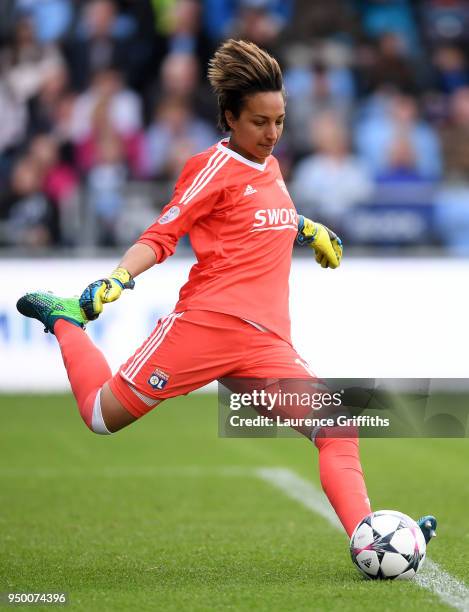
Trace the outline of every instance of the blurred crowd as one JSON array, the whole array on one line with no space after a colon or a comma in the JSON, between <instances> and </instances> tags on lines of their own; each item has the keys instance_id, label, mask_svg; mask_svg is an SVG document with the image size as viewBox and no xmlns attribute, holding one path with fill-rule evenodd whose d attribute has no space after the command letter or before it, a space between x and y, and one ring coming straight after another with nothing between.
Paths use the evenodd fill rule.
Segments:
<instances>
[{"instance_id":1,"label":"blurred crowd","mask_svg":"<svg viewBox=\"0 0 469 612\"><path fill-rule=\"evenodd\" d=\"M0 246L29 249L128 245L151 222L170 195L175 181L186 159L217 141L215 98L210 91L206 77L207 62L220 42L230 36L254 41L275 55L282 64L288 98L286 128L276 152L298 211L331 225L351 244L385 248L405 246L441 246L450 252L469 253L469 1L463 0L235 0L3 0L0 7Z\"/></svg>"}]
</instances>

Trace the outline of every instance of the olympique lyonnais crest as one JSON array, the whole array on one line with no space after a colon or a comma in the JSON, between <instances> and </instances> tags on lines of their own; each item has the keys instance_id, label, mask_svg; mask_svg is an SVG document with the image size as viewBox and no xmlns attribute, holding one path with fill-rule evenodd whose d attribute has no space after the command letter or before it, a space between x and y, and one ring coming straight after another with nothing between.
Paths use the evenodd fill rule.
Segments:
<instances>
[{"instance_id":1,"label":"olympique lyonnais crest","mask_svg":"<svg viewBox=\"0 0 469 612\"><path fill-rule=\"evenodd\" d=\"M159 369L155 369L149 378L148 383L153 389L160 390L164 389L169 379L169 375L163 371Z\"/></svg>"}]
</instances>

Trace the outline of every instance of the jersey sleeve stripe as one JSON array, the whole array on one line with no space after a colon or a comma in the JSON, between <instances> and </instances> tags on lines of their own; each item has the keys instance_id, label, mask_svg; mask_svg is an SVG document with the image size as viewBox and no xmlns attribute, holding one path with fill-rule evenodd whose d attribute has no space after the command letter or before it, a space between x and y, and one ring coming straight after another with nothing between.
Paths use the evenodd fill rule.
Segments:
<instances>
[{"instance_id":1,"label":"jersey sleeve stripe","mask_svg":"<svg viewBox=\"0 0 469 612\"><path fill-rule=\"evenodd\" d=\"M190 195L191 191L197 187L207 174L210 170L216 163L219 158L223 156L223 152L216 150L213 154L209 159L207 163L202 169L196 176L190 185L181 198L180 203L183 204L186 198Z\"/></svg>"},{"instance_id":2,"label":"jersey sleeve stripe","mask_svg":"<svg viewBox=\"0 0 469 612\"><path fill-rule=\"evenodd\" d=\"M192 191L188 198L185 200L184 204L188 204L207 184L213 177L230 159L229 155L225 155L218 160L216 165L206 177L205 179L196 189Z\"/></svg>"}]
</instances>

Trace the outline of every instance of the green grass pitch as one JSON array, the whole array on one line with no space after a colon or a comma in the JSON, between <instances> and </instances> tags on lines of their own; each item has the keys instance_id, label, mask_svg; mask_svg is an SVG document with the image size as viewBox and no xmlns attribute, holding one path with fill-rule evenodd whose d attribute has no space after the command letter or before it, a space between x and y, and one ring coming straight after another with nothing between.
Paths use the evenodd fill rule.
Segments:
<instances>
[{"instance_id":1,"label":"green grass pitch","mask_svg":"<svg viewBox=\"0 0 469 612\"><path fill-rule=\"evenodd\" d=\"M0 539L0 592L68 592L70 610L266 610L361 610L450 610L434 594L411 583L363 581L349 559L347 538L319 516L247 472L249 468L282 466L318 485L316 450L305 440L218 439L216 396L196 395L166 402L139 422L111 437L92 435L82 423L70 395L40 396L0 396ZM469 440L441 439L370 440L362 440L362 458L373 508L396 508L415 517L432 512L440 519L439 535L429 548L429 556L453 576L469 584L469 524L466 519L469 496Z\"/></svg>"}]
</instances>

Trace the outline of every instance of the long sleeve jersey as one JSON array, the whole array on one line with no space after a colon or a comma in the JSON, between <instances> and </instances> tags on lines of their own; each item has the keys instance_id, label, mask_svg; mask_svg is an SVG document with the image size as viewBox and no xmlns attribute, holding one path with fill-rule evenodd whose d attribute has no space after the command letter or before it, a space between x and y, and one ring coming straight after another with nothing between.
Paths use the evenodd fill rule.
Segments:
<instances>
[{"instance_id":1,"label":"long sleeve jersey","mask_svg":"<svg viewBox=\"0 0 469 612\"><path fill-rule=\"evenodd\" d=\"M289 280L293 245L297 232L297 213L284 183L277 160L271 155L261 164L250 161L228 148L226 139L195 156L187 162L178 180L171 200L164 208L155 223L144 232L138 241L152 247L159 263L174 253L178 240L188 233L197 261L191 269L188 280L181 289L175 311L206 310L233 315L265 327L290 343Z\"/></svg>"}]
</instances>

